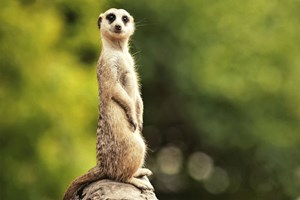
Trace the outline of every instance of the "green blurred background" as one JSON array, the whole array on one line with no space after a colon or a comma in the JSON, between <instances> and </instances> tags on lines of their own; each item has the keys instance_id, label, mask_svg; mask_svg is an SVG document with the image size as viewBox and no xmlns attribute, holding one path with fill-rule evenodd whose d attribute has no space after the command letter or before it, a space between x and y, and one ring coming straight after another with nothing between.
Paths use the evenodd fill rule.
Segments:
<instances>
[{"instance_id":1,"label":"green blurred background","mask_svg":"<svg viewBox=\"0 0 300 200\"><path fill-rule=\"evenodd\" d=\"M0 138L1 152L0 199L51 200L60 199L68 184L76 177L95 165L95 136L97 121L97 85L95 71L101 43L96 23L99 14L110 7L125 8L135 17L137 30L131 42L132 49L142 81L142 92L145 106L144 125L144 134L149 146L147 165L154 173L152 181L159 199L166 200L220 200L273 200L300 200L300 0L247 0L243 1L233 0L146 1L52 0L1 0L0 13Z\"/></svg>"}]
</instances>

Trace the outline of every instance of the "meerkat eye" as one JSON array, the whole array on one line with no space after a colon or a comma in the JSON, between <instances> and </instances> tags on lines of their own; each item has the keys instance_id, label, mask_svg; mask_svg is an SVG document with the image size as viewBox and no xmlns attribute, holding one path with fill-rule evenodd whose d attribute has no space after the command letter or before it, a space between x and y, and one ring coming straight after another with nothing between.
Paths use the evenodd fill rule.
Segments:
<instances>
[{"instance_id":1,"label":"meerkat eye","mask_svg":"<svg viewBox=\"0 0 300 200\"><path fill-rule=\"evenodd\" d=\"M129 18L127 16L123 16L122 19L125 25L127 22L129 22Z\"/></svg>"},{"instance_id":2,"label":"meerkat eye","mask_svg":"<svg viewBox=\"0 0 300 200\"><path fill-rule=\"evenodd\" d=\"M106 18L109 22L110 23L112 23L116 18L115 14L111 13L107 15Z\"/></svg>"}]
</instances>

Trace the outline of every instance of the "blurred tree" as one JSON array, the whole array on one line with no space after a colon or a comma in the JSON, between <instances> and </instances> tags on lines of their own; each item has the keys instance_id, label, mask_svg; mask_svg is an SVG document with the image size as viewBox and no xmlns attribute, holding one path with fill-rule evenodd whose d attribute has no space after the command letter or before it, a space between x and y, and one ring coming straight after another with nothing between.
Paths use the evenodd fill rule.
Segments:
<instances>
[{"instance_id":1,"label":"blurred tree","mask_svg":"<svg viewBox=\"0 0 300 200\"><path fill-rule=\"evenodd\" d=\"M236 0L214 1L201 0L162 2L157 0L149 1L101 1L57 0L53 1L33 0L2 0L0 10L0 108L2 116L0 121L1 171L0 179L2 199L18 199L22 193L22 199L59 199L72 178L83 173L95 164L95 152L94 148L97 113L97 91L95 68L100 50L100 41L96 23L99 13L110 7L121 7L127 10L135 17L137 30L132 42L132 51L135 55L143 86L142 91L145 104L145 123L144 134L149 144L150 151L147 164L155 173L153 181L159 199L279 199L295 199L300 196L300 95L299 91L300 81L300 37L299 15L300 2L296 0L281 1L257 0L240 2Z\"/></svg>"}]
</instances>

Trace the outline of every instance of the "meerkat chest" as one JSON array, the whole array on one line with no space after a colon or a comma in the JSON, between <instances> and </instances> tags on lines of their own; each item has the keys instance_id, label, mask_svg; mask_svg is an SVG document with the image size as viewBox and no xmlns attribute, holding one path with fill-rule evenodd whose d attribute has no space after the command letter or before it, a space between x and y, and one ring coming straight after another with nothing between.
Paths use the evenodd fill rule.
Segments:
<instances>
[{"instance_id":1,"label":"meerkat chest","mask_svg":"<svg viewBox=\"0 0 300 200\"><path fill-rule=\"evenodd\" d=\"M112 51L104 51L102 54L102 59L106 64L103 65L104 69L103 71L109 71L110 77L122 85L122 86L130 96L135 96L138 91L138 85L137 78L134 65L134 61L130 54L128 52ZM106 73L102 73L104 74L102 76L106 77Z\"/></svg>"},{"instance_id":2,"label":"meerkat chest","mask_svg":"<svg viewBox=\"0 0 300 200\"><path fill-rule=\"evenodd\" d=\"M120 73L125 72L134 72L134 63L133 59L130 55L130 54L123 53L119 53L118 55L117 53L116 59L118 60L116 60L118 64L118 66Z\"/></svg>"},{"instance_id":3,"label":"meerkat chest","mask_svg":"<svg viewBox=\"0 0 300 200\"><path fill-rule=\"evenodd\" d=\"M118 75L119 73L119 80L123 87L128 91L136 90L137 88L137 79L134 67L134 63L133 58L128 54L129 55L124 54L126 55L121 55L116 59L118 59L117 61L119 64Z\"/></svg>"}]
</instances>

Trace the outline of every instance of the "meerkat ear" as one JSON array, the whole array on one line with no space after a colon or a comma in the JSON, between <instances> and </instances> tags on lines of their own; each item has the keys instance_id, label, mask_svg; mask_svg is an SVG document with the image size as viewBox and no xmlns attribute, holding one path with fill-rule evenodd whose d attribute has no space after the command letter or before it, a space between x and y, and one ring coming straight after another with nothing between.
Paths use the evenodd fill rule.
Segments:
<instances>
[{"instance_id":1,"label":"meerkat ear","mask_svg":"<svg viewBox=\"0 0 300 200\"><path fill-rule=\"evenodd\" d=\"M98 19L97 23L98 27L99 30L101 26L102 18L103 14L101 14Z\"/></svg>"}]
</instances>

